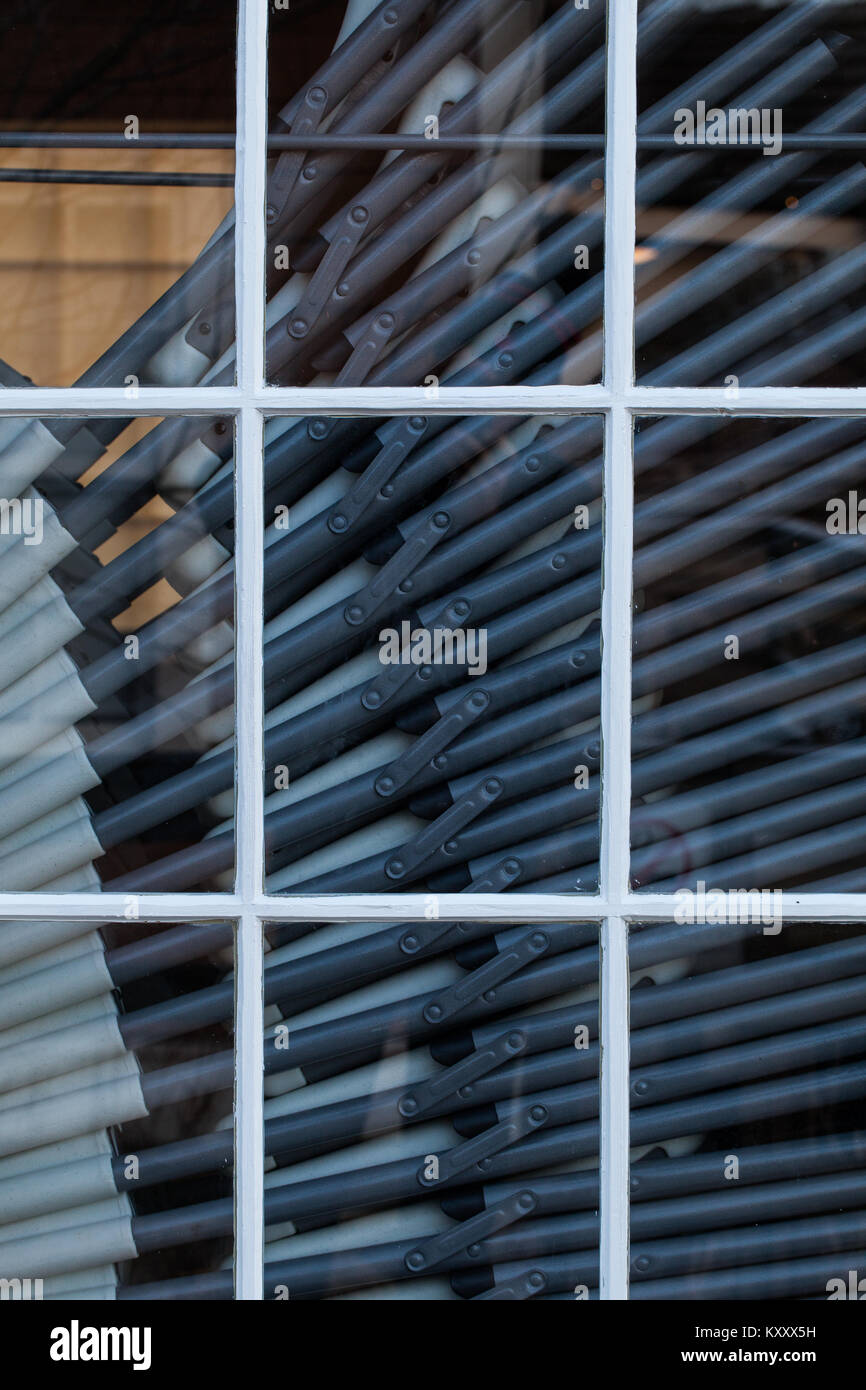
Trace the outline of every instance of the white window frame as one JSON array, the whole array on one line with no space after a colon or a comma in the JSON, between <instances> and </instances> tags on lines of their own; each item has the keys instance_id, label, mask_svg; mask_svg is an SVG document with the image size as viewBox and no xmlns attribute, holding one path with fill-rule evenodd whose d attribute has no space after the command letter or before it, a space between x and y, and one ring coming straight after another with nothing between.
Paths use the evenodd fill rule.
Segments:
<instances>
[{"instance_id":1,"label":"white window frame","mask_svg":"<svg viewBox=\"0 0 866 1390\"><path fill-rule=\"evenodd\" d=\"M730 400L724 388L647 388L634 385L634 295L637 0L612 0L608 7L606 194L604 289L605 367L601 386L442 388L433 402L422 388L336 389L281 388L266 385L264 351L264 292L267 87L267 0L239 0L236 178L235 182L238 379L234 388L140 388L135 413L144 416L233 415L236 422L236 682L244 697L237 701L236 879L233 893L143 893L135 903L138 917L154 923L225 920L237 923L235 1194L235 1287L238 1300L263 1299L263 1131L262 928L265 921L424 921L426 894L319 897L268 896L264 890L262 755L264 719L262 683L263 429L268 416L423 414L596 414L605 417L604 532L616 542L605 546L603 562L601 724L602 746L600 886L593 896L440 894L438 914L501 923L585 920L599 923L601 954L600 1297L628 1298L629 1214L628 923L671 920L675 895L629 891L633 426L637 416L675 414L789 416L866 415L866 388L749 388ZM6 416L129 416L130 404L123 388L11 388L0 392L0 419ZM75 919L97 923L129 917L130 898L119 894L0 892L0 919ZM866 894L785 893L780 900L784 919L820 922L866 921Z\"/></svg>"}]
</instances>

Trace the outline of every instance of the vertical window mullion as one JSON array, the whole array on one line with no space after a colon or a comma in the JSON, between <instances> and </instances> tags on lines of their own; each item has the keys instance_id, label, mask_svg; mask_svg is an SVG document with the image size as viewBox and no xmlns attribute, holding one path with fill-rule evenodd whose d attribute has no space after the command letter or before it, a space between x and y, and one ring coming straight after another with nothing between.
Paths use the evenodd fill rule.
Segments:
<instances>
[{"instance_id":1,"label":"vertical window mullion","mask_svg":"<svg viewBox=\"0 0 866 1390\"><path fill-rule=\"evenodd\" d=\"M600 1295L603 1300L628 1299L629 1247L629 998L628 929L622 917L607 917L601 925L600 958L600 1020L599 1025L601 1069L600 1124Z\"/></svg>"},{"instance_id":2,"label":"vertical window mullion","mask_svg":"<svg viewBox=\"0 0 866 1390\"><path fill-rule=\"evenodd\" d=\"M627 399L633 382L636 113L637 0L615 0L609 5L606 114L604 321L605 341L605 383L612 396L605 427L601 709L602 769L600 891L607 904L619 905L628 893L630 778L632 489L632 422ZM629 1104L628 1071L628 977L627 928L621 916L607 916L601 930L600 1219L600 1297L606 1300L628 1298Z\"/></svg>"},{"instance_id":3,"label":"vertical window mullion","mask_svg":"<svg viewBox=\"0 0 866 1390\"><path fill-rule=\"evenodd\" d=\"M242 913L237 926L235 1014L235 1104L234 1108L235 1216L235 1296L238 1300L261 1301L263 1296L264 1232L264 1123L263 1108L262 923L253 913Z\"/></svg>"},{"instance_id":4,"label":"vertical window mullion","mask_svg":"<svg viewBox=\"0 0 866 1390\"><path fill-rule=\"evenodd\" d=\"M263 497L263 418L255 402L264 382L266 133L267 129L267 7L258 0L240 0L238 18L235 284L236 298L237 379L242 401L236 424L236 690L244 695L235 701L236 747L236 891L244 907L237 927L235 1025L235 1295L240 1300L263 1299L264 1180L262 967L262 924L250 906L262 894L264 869L262 761L264 712L262 687Z\"/></svg>"}]
</instances>

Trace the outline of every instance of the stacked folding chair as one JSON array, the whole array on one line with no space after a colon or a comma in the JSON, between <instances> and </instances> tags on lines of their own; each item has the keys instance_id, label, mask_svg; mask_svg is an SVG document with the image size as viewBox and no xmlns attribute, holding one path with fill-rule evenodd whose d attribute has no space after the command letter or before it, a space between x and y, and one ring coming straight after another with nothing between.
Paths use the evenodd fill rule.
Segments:
<instances>
[{"instance_id":1,"label":"stacked folding chair","mask_svg":"<svg viewBox=\"0 0 866 1390\"><path fill-rule=\"evenodd\" d=\"M270 420L265 428L265 835L269 892L297 894L424 892L433 906L424 924L271 924L265 938L266 1297L595 1299L598 1295L598 949L594 924L538 927L438 920L438 892L593 892L598 885L602 420L587 416L440 415ZM283 106L274 132L315 142L274 152L267 180L268 378L280 384L353 387L586 384L601 379L604 203L604 7L543 0L352 3L333 54ZM146 918L146 893L230 889L234 873L233 422L216 416L163 421L81 483L127 426L123 420L0 421L0 487L42 510L42 544L5 536L0 545L0 890L124 892ZM863 475L866 422L828 417L746 438L720 416L643 421L635 436L634 886L670 891L690 883L863 887L866 643L859 618L864 538L837 544L810 519ZM224 925L114 926L67 921L0 925L0 1278L40 1277L50 1299L232 1298L232 930ZM856 930L774 938L761 926L667 924L632 932L633 1297L813 1297L866 1246L866 1181L857 1107L866 1091L866 947ZM866 199L866 171L853 153L827 160L820 141L771 160L652 143L709 91L719 105L808 108L807 133L827 138L862 128L866 86L825 101L853 40L830 25L822 2L781 7L675 85L669 56L698 15L691 0L654 0L640 12L640 59L652 97L639 116L638 214L688 206L640 240L635 344L649 384L803 384L859 353L866 334L866 253L856 244L750 301L752 289L815 221L855 216ZM230 217L176 284L81 377L80 385L233 383L233 244ZM153 498L167 518L105 564L93 553ZM160 578L177 598L130 638L115 621ZM724 298L738 310L696 341L689 321ZM719 672L729 632L753 663Z\"/></svg>"}]
</instances>

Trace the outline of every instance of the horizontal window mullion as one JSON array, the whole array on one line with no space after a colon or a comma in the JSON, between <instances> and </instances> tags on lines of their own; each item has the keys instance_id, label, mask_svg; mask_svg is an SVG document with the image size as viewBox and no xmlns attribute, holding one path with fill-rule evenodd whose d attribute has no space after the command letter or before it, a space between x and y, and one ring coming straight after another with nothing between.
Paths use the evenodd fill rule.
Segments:
<instances>
[{"instance_id":1,"label":"horizontal window mullion","mask_svg":"<svg viewBox=\"0 0 866 1390\"><path fill-rule=\"evenodd\" d=\"M611 914L630 921L669 920L683 904L678 894L632 893L615 902L597 895L490 894L484 895L440 894L433 903L429 894L288 897L267 894L248 902L232 894L174 893L143 895L23 892L0 894L0 922L19 919L35 921L69 918L91 922L130 921L159 922L233 920L244 910L272 920L313 920L323 922L429 920L432 915L442 920L470 919L499 922L600 920ZM866 893L779 892L773 904L783 919L836 922L866 921Z\"/></svg>"},{"instance_id":2,"label":"horizontal window mullion","mask_svg":"<svg viewBox=\"0 0 866 1390\"><path fill-rule=\"evenodd\" d=\"M750 387L731 393L725 388L672 388L635 386L626 393L625 403L634 414L722 413L734 415L773 415L856 414L866 411L866 388Z\"/></svg>"},{"instance_id":3,"label":"horizontal window mullion","mask_svg":"<svg viewBox=\"0 0 866 1390\"><path fill-rule=\"evenodd\" d=\"M722 413L729 415L848 415L866 413L866 388L747 388L731 396L725 388L628 387L620 391L604 386L554 386L441 388L433 398L424 387L323 389L266 387L259 391L244 391L237 387L139 388L128 394L124 388L10 388L0 392L0 417L73 416L145 416L235 414L246 406L270 415L382 416L411 414L442 415L487 413L510 414L541 413L575 414L604 412L618 404L636 415Z\"/></svg>"},{"instance_id":4,"label":"horizontal window mullion","mask_svg":"<svg viewBox=\"0 0 866 1390\"><path fill-rule=\"evenodd\" d=\"M199 416L236 412L246 403L242 394L237 388L162 388L156 387L124 388L11 388L0 391L0 416L36 417L51 416L103 417L156 416L176 415Z\"/></svg>"}]
</instances>

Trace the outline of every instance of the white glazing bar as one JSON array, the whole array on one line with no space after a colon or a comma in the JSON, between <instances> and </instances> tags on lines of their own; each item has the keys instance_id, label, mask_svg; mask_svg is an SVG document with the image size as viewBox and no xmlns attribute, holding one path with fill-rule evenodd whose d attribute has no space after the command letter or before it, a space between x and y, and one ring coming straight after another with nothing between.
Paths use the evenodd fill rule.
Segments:
<instances>
[{"instance_id":1,"label":"white glazing bar","mask_svg":"<svg viewBox=\"0 0 866 1390\"><path fill-rule=\"evenodd\" d=\"M855 893L772 891L769 906L774 918L787 921L840 923L849 922L866 922L866 893ZM665 894L648 893L630 895L621 906L622 914L633 921L671 921L677 908L682 914L683 898Z\"/></svg>"},{"instance_id":2,"label":"white glazing bar","mask_svg":"<svg viewBox=\"0 0 866 1390\"><path fill-rule=\"evenodd\" d=\"M235 1163L235 1296L238 1300L261 1301L263 1296L264 1232L263 986L262 922L254 913L246 912L239 917L236 942L235 1055L234 1157Z\"/></svg>"},{"instance_id":3,"label":"white glazing bar","mask_svg":"<svg viewBox=\"0 0 866 1390\"><path fill-rule=\"evenodd\" d=\"M548 894L479 894L470 896L453 893L438 893L436 897L440 920L479 920L502 924L520 924L526 921L600 921L610 910L609 904L600 897ZM429 920L430 903L429 894L395 894L388 895L317 896L266 898L255 905L260 917L283 921L347 922L376 920L386 924L397 922Z\"/></svg>"},{"instance_id":4,"label":"white glazing bar","mask_svg":"<svg viewBox=\"0 0 866 1390\"><path fill-rule=\"evenodd\" d=\"M630 791L632 488L632 419L626 399L633 380L635 201L637 0L616 0L608 6L605 201L604 381L613 398L605 422L601 712L602 770L600 870L601 897L615 902L628 892ZM628 1299L629 1237L629 1072L627 927L620 916L611 915L602 924L600 1010L600 1297L604 1300Z\"/></svg>"},{"instance_id":5,"label":"white glazing bar","mask_svg":"<svg viewBox=\"0 0 866 1390\"><path fill-rule=\"evenodd\" d=\"M70 417L98 416L113 417L179 415L192 416L212 416L217 409L227 413L241 404L240 390L233 387L217 388L190 386L186 387L58 387L6 388L0 391L0 416L23 416L56 415Z\"/></svg>"},{"instance_id":6,"label":"white glazing bar","mask_svg":"<svg viewBox=\"0 0 866 1390\"><path fill-rule=\"evenodd\" d=\"M251 909L259 918L285 921L348 922L426 920L430 905L426 894L287 897L262 895L251 903L231 894L179 893L140 895L23 892L0 894L0 921L25 919L30 921L68 919L97 924L135 920L157 923L230 920ZM646 893L629 894L614 902L600 896L506 894L467 896L444 893L437 895L441 916L505 923L575 921L600 921L612 913L630 921L670 920L683 901L674 894ZM773 903L782 918L801 921L851 922L866 921L866 893L802 892L791 891L774 894Z\"/></svg>"},{"instance_id":7,"label":"white glazing bar","mask_svg":"<svg viewBox=\"0 0 866 1390\"><path fill-rule=\"evenodd\" d=\"M603 1301L628 1299L629 1247L629 978L627 925L621 917L609 917L602 923L600 947L600 1049L602 1076L600 1103L600 1296Z\"/></svg>"},{"instance_id":8,"label":"white glazing bar","mask_svg":"<svg viewBox=\"0 0 866 1390\"><path fill-rule=\"evenodd\" d=\"M236 454L236 503L237 507L235 564L236 584L236 790L236 895L245 908L263 894L263 798L262 775L264 711L262 681L263 617L262 609L264 532L263 523L263 419L256 409L245 407L237 421Z\"/></svg>"},{"instance_id":9,"label":"white glazing bar","mask_svg":"<svg viewBox=\"0 0 866 1390\"><path fill-rule=\"evenodd\" d=\"M263 735L262 648L263 492L263 418L254 407L244 407L239 418L236 449L237 468L236 583L236 893L247 910L263 891L264 853L262 765ZM238 927L235 1013L235 1295L240 1300L262 1300L264 1229L263 1002L262 980L263 958L262 924L255 911L243 910Z\"/></svg>"},{"instance_id":10,"label":"white glazing bar","mask_svg":"<svg viewBox=\"0 0 866 1390\"><path fill-rule=\"evenodd\" d=\"M64 893L24 891L0 893L0 920L22 918L32 920L67 918L105 923L130 921L179 922L190 920L229 920L236 916L244 905L233 894L168 892L163 894L111 893L86 892Z\"/></svg>"},{"instance_id":11,"label":"white glazing bar","mask_svg":"<svg viewBox=\"0 0 866 1390\"><path fill-rule=\"evenodd\" d=\"M529 412L570 414L608 409L613 403L636 414L661 413L721 413L735 415L832 415L866 413L866 388L770 387L739 388L735 394L725 387L648 387L632 384L632 350L628 355L629 378L615 382L609 370L602 385L570 386L532 386L440 388L434 399L429 398L423 388L266 388L258 402L269 414L306 414L345 415L410 414L422 410L425 414L482 413L519 414ZM626 208L611 207L608 216L617 221L629 220ZM606 348L608 369L613 369L613 343L608 329ZM633 239L628 259L629 286L633 278ZM620 327L631 336L633 310L629 310L628 323Z\"/></svg>"},{"instance_id":12,"label":"white glazing bar","mask_svg":"<svg viewBox=\"0 0 866 1390\"><path fill-rule=\"evenodd\" d=\"M264 1194L262 923L248 906L263 890L263 793L262 786L263 712L262 670L263 516L263 419L254 400L264 381L266 132L267 128L267 7L258 0L240 0L238 18L238 55L236 203L236 317L238 380L242 402L236 430L236 752L236 891L245 907L239 918L236 959L235 1042L235 1298L260 1301L263 1295Z\"/></svg>"},{"instance_id":13,"label":"white glazing bar","mask_svg":"<svg viewBox=\"0 0 866 1390\"><path fill-rule=\"evenodd\" d=\"M108 416L112 417L179 415L211 416L216 409L225 414L249 404L267 414L298 416L313 414L343 416L405 415L422 411L426 414L575 414L609 409L615 398L607 385L533 387L517 385L510 387L441 388L435 400L428 397L423 387L350 389L267 387L247 392L235 387L142 387L129 396L123 388L10 388L0 391L0 417L46 415L71 417ZM760 416L840 415L866 414L866 388L772 387L740 388L734 396L725 387L646 387L637 385L616 392L616 402L634 414L707 413Z\"/></svg>"},{"instance_id":14,"label":"white glazing bar","mask_svg":"<svg viewBox=\"0 0 866 1390\"><path fill-rule=\"evenodd\" d=\"M574 921L599 921L611 914L632 921L673 920L676 909L682 907L682 899L673 894L632 893L615 902L600 896L549 895L509 893L505 895L463 895L439 893L437 899L441 919L470 919L506 923ZM430 905L426 894L362 895L341 898L324 896L266 898L255 905L259 915L269 919L325 922L382 920L386 923L405 920L424 921ZM781 917L791 920L841 922L866 921L866 893L799 893L791 891L774 895L773 903Z\"/></svg>"},{"instance_id":15,"label":"white glazing bar","mask_svg":"<svg viewBox=\"0 0 866 1390\"><path fill-rule=\"evenodd\" d=\"M611 397L606 385L571 386L566 385L526 386L516 384L508 387L441 387L432 397L424 387L291 388L266 388L262 404L269 414L354 416L392 414L433 414L476 413L519 414L528 412L573 414L577 412L604 409L610 404Z\"/></svg>"},{"instance_id":16,"label":"white glazing bar","mask_svg":"<svg viewBox=\"0 0 866 1390\"><path fill-rule=\"evenodd\" d=\"M600 869L601 896L609 902L617 903L627 898L629 878L631 772L630 765L631 675L632 461L633 419L625 408L615 405L606 418L602 626L603 660L601 687L602 777ZM628 1299L629 1247L629 1045L628 1017L629 987L627 926L621 916L610 916L603 922L601 943L600 1034L600 1297L604 1300Z\"/></svg>"},{"instance_id":17,"label":"white glazing bar","mask_svg":"<svg viewBox=\"0 0 866 1390\"><path fill-rule=\"evenodd\" d=\"M733 392L725 388L668 388L635 386L629 390L627 400L633 414L708 413L761 416L774 415L841 415L866 413L866 388L766 387L742 387Z\"/></svg>"},{"instance_id":18,"label":"white glazing bar","mask_svg":"<svg viewBox=\"0 0 866 1390\"><path fill-rule=\"evenodd\" d=\"M629 834L631 786L630 749L631 721L631 632L633 505L633 420L627 409L615 405L606 417L602 624L603 658L601 688L602 770L600 879L602 896L615 903L625 898L629 887Z\"/></svg>"}]
</instances>

